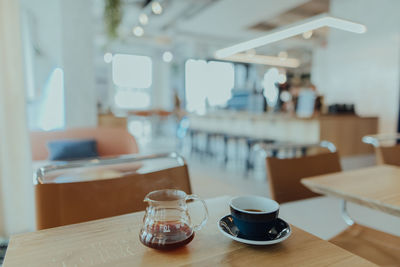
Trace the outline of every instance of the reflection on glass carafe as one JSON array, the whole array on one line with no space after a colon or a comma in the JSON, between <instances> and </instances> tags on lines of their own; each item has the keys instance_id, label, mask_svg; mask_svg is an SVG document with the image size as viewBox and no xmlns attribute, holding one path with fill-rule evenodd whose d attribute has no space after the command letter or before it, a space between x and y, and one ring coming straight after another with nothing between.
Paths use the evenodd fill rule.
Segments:
<instances>
[{"instance_id":1,"label":"reflection on glass carafe","mask_svg":"<svg viewBox=\"0 0 400 267\"><path fill-rule=\"evenodd\" d=\"M157 249L174 249L185 245L192 241L196 231L201 229L205 224L208 218L208 212L207 207L204 201L195 195L188 195L183 191L172 189L165 189L151 192L147 194L144 200L148 205L143 221L143 225L139 236L142 243L149 247ZM192 225L188 211L187 202L189 200L198 200L202 202L204 209L204 217L201 223L197 225Z\"/></svg>"}]
</instances>

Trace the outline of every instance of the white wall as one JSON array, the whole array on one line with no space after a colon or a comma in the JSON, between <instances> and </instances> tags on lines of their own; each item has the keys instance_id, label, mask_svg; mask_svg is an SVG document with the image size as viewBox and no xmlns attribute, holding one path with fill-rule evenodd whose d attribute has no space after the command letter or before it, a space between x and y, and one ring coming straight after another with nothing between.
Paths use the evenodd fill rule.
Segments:
<instances>
[{"instance_id":1,"label":"white wall","mask_svg":"<svg viewBox=\"0 0 400 267\"><path fill-rule=\"evenodd\" d=\"M62 20L62 51L63 59L62 66L64 70L65 111L66 127L85 127L97 125L97 96L94 85L95 81L94 70L94 43L93 22L91 6L92 1L72 0L62 0L61 4Z\"/></svg>"},{"instance_id":2,"label":"white wall","mask_svg":"<svg viewBox=\"0 0 400 267\"><path fill-rule=\"evenodd\" d=\"M94 65L93 56L94 52L93 33L92 1L68 0L21 0L22 8L28 25L23 26L28 27L31 34L32 44L40 51L39 55L35 55L32 66L38 94L35 100L29 104L30 112L30 122L34 121L39 115L43 100L44 88L47 80L53 69L57 67L63 69L64 77L65 127L82 127L95 126L97 122L97 95L95 90Z\"/></svg>"},{"instance_id":3,"label":"white wall","mask_svg":"<svg viewBox=\"0 0 400 267\"><path fill-rule=\"evenodd\" d=\"M23 67L22 48L20 25L20 16L19 1L9 0L0 0L0 47L0 236L8 236L12 234L34 230L34 226L32 170L30 159L30 151L29 146L25 105L25 97Z\"/></svg>"},{"instance_id":4,"label":"white wall","mask_svg":"<svg viewBox=\"0 0 400 267\"><path fill-rule=\"evenodd\" d=\"M326 103L355 103L357 114L362 115L378 115L380 120L379 127L379 132L395 132L398 118L400 82L400 18L399 14L400 6L400 0L331 0L331 13L336 16L348 19L365 24L368 29L367 33L360 35L337 30L330 30L326 48L318 48L314 53L311 75L313 82L325 97Z\"/></svg>"},{"instance_id":5,"label":"white wall","mask_svg":"<svg viewBox=\"0 0 400 267\"><path fill-rule=\"evenodd\" d=\"M171 110L173 109L173 90L171 80L170 81L171 75L171 63L166 63L159 57L153 57L153 73L152 96L152 107L157 108Z\"/></svg>"},{"instance_id":6,"label":"white wall","mask_svg":"<svg viewBox=\"0 0 400 267\"><path fill-rule=\"evenodd\" d=\"M30 101L28 105L28 119L30 129L41 129L49 121L43 118L46 111L46 103L52 103L46 100L46 96L50 93L47 87L47 82L54 69L62 66L61 25L61 0L38 0L34 1L26 0L21 0L21 9L25 67L26 84L27 90L30 94ZM59 123L64 125L64 119ZM58 113L55 110L51 115Z\"/></svg>"},{"instance_id":7,"label":"white wall","mask_svg":"<svg viewBox=\"0 0 400 267\"><path fill-rule=\"evenodd\" d=\"M32 68L35 76L35 90L39 93L41 86L42 88L52 70L56 67L61 66L62 60L62 56L61 52L62 46L62 42L61 37L62 33L61 28L61 0L37 0L33 1L29 0L21 0L21 9L23 21L22 27L24 27L24 41L26 46L35 47L37 53L32 57L34 57L31 68ZM30 48L25 48L25 52L35 52L33 51L26 51ZM30 40L26 40L26 38L30 38Z\"/></svg>"}]
</instances>

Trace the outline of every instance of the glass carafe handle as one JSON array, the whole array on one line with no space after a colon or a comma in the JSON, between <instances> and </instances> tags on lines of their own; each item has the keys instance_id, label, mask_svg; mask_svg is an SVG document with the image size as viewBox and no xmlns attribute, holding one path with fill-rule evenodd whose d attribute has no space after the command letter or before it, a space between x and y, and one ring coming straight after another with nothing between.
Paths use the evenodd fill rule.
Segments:
<instances>
[{"instance_id":1,"label":"glass carafe handle","mask_svg":"<svg viewBox=\"0 0 400 267\"><path fill-rule=\"evenodd\" d=\"M195 225L193 226L193 230L196 231L200 230L206 223L208 219L208 209L204 200L203 200L199 197L197 195L191 194L193 195L189 195L186 197L186 201L191 200L197 200L201 202L204 208L204 217L200 224Z\"/></svg>"}]
</instances>

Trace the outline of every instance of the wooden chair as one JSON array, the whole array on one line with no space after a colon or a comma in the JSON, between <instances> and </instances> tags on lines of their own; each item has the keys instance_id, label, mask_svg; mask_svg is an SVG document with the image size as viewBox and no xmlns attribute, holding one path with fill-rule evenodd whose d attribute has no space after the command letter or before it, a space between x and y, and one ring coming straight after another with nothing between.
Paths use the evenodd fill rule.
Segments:
<instances>
[{"instance_id":1,"label":"wooden chair","mask_svg":"<svg viewBox=\"0 0 400 267\"><path fill-rule=\"evenodd\" d=\"M281 204L287 202L314 197L319 195L306 188L300 181L302 178L341 171L339 156L333 144L328 142L321 142L321 144L278 144L268 145L264 147L265 153L272 155L266 157L269 186L272 198ZM278 158L278 153L282 150L292 155L296 154L297 149L301 151L301 157L285 158ZM325 148L332 152L318 154L317 150ZM305 155L309 153L316 155Z\"/></svg>"},{"instance_id":2,"label":"wooden chair","mask_svg":"<svg viewBox=\"0 0 400 267\"><path fill-rule=\"evenodd\" d=\"M295 158L282 159L282 158L267 157L267 163L269 183L272 197L280 203L299 200L319 196L306 188L299 182L302 178L342 171L340 164L338 153L331 147L331 152L320 154ZM399 266L400 262L400 238L356 223L349 217L346 207L346 202L343 202L343 211L342 215L349 227L331 239L330 242L370 261L383 266ZM274 149L280 149L276 145Z\"/></svg>"},{"instance_id":3,"label":"wooden chair","mask_svg":"<svg viewBox=\"0 0 400 267\"><path fill-rule=\"evenodd\" d=\"M54 140L69 139L85 139L92 138L97 141L97 147L99 155L103 157L106 156L116 156L124 154L131 154L138 153L138 147L134 137L125 129L121 128L115 128L100 127L96 128L78 128L59 131L53 131L45 132L43 131L30 133L31 142L32 158L35 161L39 161L46 160L48 157L47 143Z\"/></svg>"},{"instance_id":4,"label":"wooden chair","mask_svg":"<svg viewBox=\"0 0 400 267\"><path fill-rule=\"evenodd\" d=\"M386 164L400 166L400 146L397 141L400 141L400 134L379 134L381 135L376 135L364 136L362 140L365 143L373 145L375 149L377 161L378 164Z\"/></svg>"},{"instance_id":5,"label":"wooden chair","mask_svg":"<svg viewBox=\"0 0 400 267\"><path fill-rule=\"evenodd\" d=\"M192 194L187 166L183 158L175 153L145 156L129 156L73 162L63 165L57 165L40 168L37 172L35 188L36 210L37 230L82 222L144 210L147 205L142 201L147 193L156 190L169 188L182 190L189 194ZM69 182L68 177L76 175L77 170L100 168L103 172L108 168L115 170L119 168L124 171L114 177L101 177L97 179L92 176L88 179L87 172L82 172L82 181ZM58 175L58 180L54 180L54 174Z\"/></svg>"}]
</instances>

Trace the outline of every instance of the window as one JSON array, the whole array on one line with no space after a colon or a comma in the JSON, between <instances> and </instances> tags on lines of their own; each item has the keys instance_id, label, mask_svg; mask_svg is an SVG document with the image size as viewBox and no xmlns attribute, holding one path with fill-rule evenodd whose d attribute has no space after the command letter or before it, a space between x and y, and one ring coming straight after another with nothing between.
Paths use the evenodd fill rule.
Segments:
<instances>
[{"instance_id":1,"label":"window","mask_svg":"<svg viewBox=\"0 0 400 267\"><path fill-rule=\"evenodd\" d=\"M152 61L150 57L144 56L130 55L120 54L116 54L113 59L112 69L113 77L113 81L116 85L121 87L140 88L149 88L152 83Z\"/></svg>"},{"instance_id":2,"label":"window","mask_svg":"<svg viewBox=\"0 0 400 267\"><path fill-rule=\"evenodd\" d=\"M114 98L115 107L126 109L145 109L150 107L151 101L151 93L150 88L152 84L152 61L150 57L145 56L121 54L117 54L113 57L112 66L112 76L113 82L116 86L116 92Z\"/></svg>"},{"instance_id":3,"label":"window","mask_svg":"<svg viewBox=\"0 0 400 267\"><path fill-rule=\"evenodd\" d=\"M231 96L231 90L234 85L234 71L233 64L224 62L212 61L207 62L203 60L198 60L190 59L186 61L185 68L185 79L186 101L186 107L188 111L193 112L204 113L206 108L206 102L211 106L226 106L228 101Z\"/></svg>"},{"instance_id":4,"label":"window","mask_svg":"<svg viewBox=\"0 0 400 267\"><path fill-rule=\"evenodd\" d=\"M39 129L47 131L57 129L61 129L65 127L64 95L64 74L63 69L59 68L55 68L51 73L48 78L44 86L41 98L28 104L29 128L37 130Z\"/></svg>"}]
</instances>

